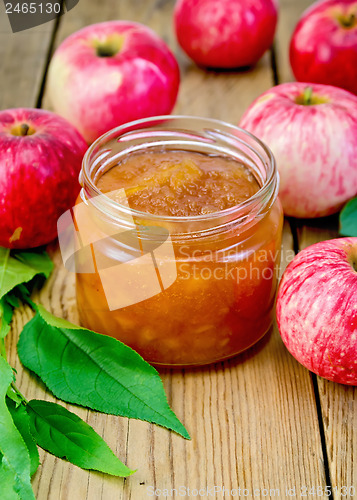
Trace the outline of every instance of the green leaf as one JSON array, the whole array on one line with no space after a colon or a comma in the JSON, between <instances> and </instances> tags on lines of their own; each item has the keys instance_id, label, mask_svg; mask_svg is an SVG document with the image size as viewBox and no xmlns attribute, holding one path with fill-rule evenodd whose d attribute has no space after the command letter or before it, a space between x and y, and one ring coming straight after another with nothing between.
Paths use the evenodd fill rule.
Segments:
<instances>
[{"instance_id":1,"label":"green leaf","mask_svg":"<svg viewBox=\"0 0 357 500\"><path fill-rule=\"evenodd\" d=\"M124 477L128 476L135 472L124 465L114 454L102 438L85 422L76 415L63 407L57 404L45 401L35 400L31 400L26 406L28 412L30 417L31 427L31 432L39 446L60 458L65 458L74 464L82 468L96 470L117 476Z\"/></svg>"},{"instance_id":2,"label":"green leaf","mask_svg":"<svg viewBox=\"0 0 357 500\"><path fill-rule=\"evenodd\" d=\"M11 417L5 401L5 396L9 386L13 380L13 372L9 364L0 356L0 452L2 456L2 460L1 464L2 470L2 474L7 480L9 486L10 471L13 475L14 479L13 488L15 497L16 492L22 500L33 500L35 499L31 485L30 478L30 457L26 446Z\"/></svg>"},{"instance_id":3,"label":"green leaf","mask_svg":"<svg viewBox=\"0 0 357 500\"><path fill-rule=\"evenodd\" d=\"M14 403L17 408L24 400L24 398L17 392L16 392L12 386L9 386L9 387L6 394L7 398L12 400Z\"/></svg>"},{"instance_id":4,"label":"green leaf","mask_svg":"<svg viewBox=\"0 0 357 500\"><path fill-rule=\"evenodd\" d=\"M4 295L2 292L4 285L6 272L10 255L10 250L6 248L0 247L0 298Z\"/></svg>"},{"instance_id":5,"label":"green leaf","mask_svg":"<svg viewBox=\"0 0 357 500\"><path fill-rule=\"evenodd\" d=\"M2 456L0 453L0 474L1 496L1 500L21 500L21 499L15 490L16 484L16 475L13 470L6 465L2 460Z\"/></svg>"},{"instance_id":6,"label":"green leaf","mask_svg":"<svg viewBox=\"0 0 357 500\"><path fill-rule=\"evenodd\" d=\"M38 306L38 311L34 318L24 326L18 345L19 358L25 366L36 373L56 396L65 401L89 407L102 412L149 421L171 429L189 439L189 434L168 405L162 382L157 371L138 354L130 348L112 337L99 334L72 324L63 319L57 318L46 311L42 306Z\"/></svg>"},{"instance_id":7,"label":"green leaf","mask_svg":"<svg viewBox=\"0 0 357 500\"><path fill-rule=\"evenodd\" d=\"M340 224L339 233L344 236L348 236L357 237L357 197L348 202L343 209L340 214Z\"/></svg>"},{"instance_id":8,"label":"green leaf","mask_svg":"<svg viewBox=\"0 0 357 500\"><path fill-rule=\"evenodd\" d=\"M18 297L15 295L13 291L6 294L6 296L4 298L8 303L10 305L14 308L19 307L20 304L19 301ZM18 289L22 285L19 285L13 289L14 291Z\"/></svg>"},{"instance_id":9,"label":"green leaf","mask_svg":"<svg viewBox=\"0 0 357 500\"><path fill-rule=\"evenodd\" d=\"M50 274L53 267L53 263L46 252L17 252L13 254L10 254L8 249L0 248L0 298L1 298L18 285L28 282L38 275L42 275L47 278Z\"/></svg>"},{"instance_id":10,"label":"green leaf","mask_svg":"<svg viewBox=\"0 0 357 500\"><path fill-rule=\"evenodd\" d=\"M53 268L53 264L47 253L43 251L38 252L30 251L18 251L10 253L9 249L0 247L0 340L8 334L13 313L13 308L19 307L19 298L25 301L28 301L30 294L38 279L48 278L51 273Z\"/></svg>"},{"instance_id":11,"label":"green leaf","mask_svg":"<svg viewBox=\"0 0 357 500\"><path fill-rule=\"evenodd\" d=\"M45 251L38 252L28 251L16 251L15 258L24 264L36 271L36 274L43 274L46 279L49 277L53 269L53 262Z\"/></svg>"},{"instance_id":12,"label":"green leaf","mask_svg":"<svg viewBox=\"0 0 357 500\"><path fill-rule=\"evenodd\" d=\"M7 405L11 415L14 423L21 435L27 447L29 453L30 459L30 473L32 477L37 469L40 463L38 450L35 442L30 431L30 418L23 404L17 405L11 400L7 399Z\"/></svg>"},{"instance_id":13,"label":"green leaf","mask_svg":"<svg viewBox=\"0 0 357 500\"><path fill-rule=\"evenodd\" d=\"M0 299L0 319L1 323L0 328L0 339L2 339L7 335L10 330L10 325L12 320L13 312L13 307L9 301L8 302L7 297L4 297Z\"/></svg>"}]
</instances>

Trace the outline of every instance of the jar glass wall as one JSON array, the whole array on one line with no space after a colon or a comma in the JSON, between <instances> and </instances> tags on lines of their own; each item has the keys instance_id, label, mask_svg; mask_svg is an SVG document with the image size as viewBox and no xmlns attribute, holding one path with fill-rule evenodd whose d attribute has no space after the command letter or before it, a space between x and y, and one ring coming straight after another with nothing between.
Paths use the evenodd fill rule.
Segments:
<instances>
[{"instance_id":1,"label":"jar glass wall","mask_svg":"<svg viewBox=\"0 0 357 500\"><path fill-rule=\"evenodd\" d=\"M78 233L87 233L81 240L83 247L87 243L87 250L78 255L76 281L77 301L81 323L89 329L115 337L139 352L148 362L158 365L177 366L205 364L225 359L245 350L259 340L271 327L280 256L283 215L278 197L278 175L272 154L266 146L246 131L219 121L192 117L167 116L150 118L127 124L110 131L92 144L85 156L81 174L82 188L77 207L82 206L88 211L75 213ZM231 158L244 165L259 183L259 190L246 201L221 211L195 216L163 216L131 209L125 198L125 189L103 194L98 188L98 179L129 155L153 151L180 151ZM94 237L93 219L100 230Z\"/></svg>"}]
</instances>

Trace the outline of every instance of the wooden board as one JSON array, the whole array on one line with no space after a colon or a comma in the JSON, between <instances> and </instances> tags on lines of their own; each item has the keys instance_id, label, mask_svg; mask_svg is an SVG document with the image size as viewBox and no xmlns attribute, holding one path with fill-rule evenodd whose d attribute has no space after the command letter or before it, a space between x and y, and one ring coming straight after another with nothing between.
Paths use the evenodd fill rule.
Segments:
<instances>
[{"instance_id":1,"label":"wooden board","mask_svg":"<svg viewBox=\"0 0 357 500\"><path fill-rule=\"evenodd\" d=\"M269 496L287 497L286 488L294 488L298 494L304 486L325 486L325 471L314 388L309 373L289 355L275 328L252 349L232 360L201 369L163 371L162 376L170 404L191 433L192 441L187 441L161 428L142 422L97 413L69 405L64 405L83 418L99 432L122 460L137 471L131 478L125 480L83 470L41 451L41 464L33 483L38 500L77 499L143 499L154 489L226 487L226 494L218 494L216 498L231 498L227 490L243 488L256 496L267 496L264 489L273 489ZM270 63L270 54L266 55L253 71L226 73L205 72L190 62L177 46L172 29L173 1L154 2L145 0L89 2L81 0L78 5L61 19L55 42L56 46L72 32L88 24L118 18L143 22L153 28L171 45L181 65L182 84L175 112L213 117L236 123L249 103L273 84L273 73ZM37 298L54 314L78 323L73 277L64 270L55 243L50 249L56 263L56 270ZM28 308L22 308L16 313L12 330L7 342L10 361L18 371L18 384L28 398L38 397L53 400L39 380L21 368L16 353L16 342L23 325L31 317ZM14 82L31 77L26 105L33 105L42 82L35 71L28 75L28 66L13 63L10 76L4 71L1 90L10 88L8 102L18 106L18 87ZM43 55L35 66L42 73L51 38L41 35L32 50ZM284 224L283 267L291 259L293 244L289 225ZM13 44L1 47L5 58L14 53ZM336 452L352 449L333 441ZM46 108L51 106L45 94L43 102ZM335 420L339 419L339 410L336 406ZM281 5L282 20L286 5Z\"/></svg>"},{"instance_id":2,"label":"wooden board","mask_svg":"<svg viewBox=\"0 0 357 500\"><path fill-rule=\"evenodd\" d=\"M5 12L5 6L3 2L0 2L0 72L1 76L0 109L4 109L14 107L35 107L37 103L46 66L48 53L55 24L55 20L44 25L14 34L11 30L10 24L7 16Z\"/></svg>"},{"instance_id":3,"label":"wooden board","mask_svg":"<svg viewBox=\"0 0 357 500\"><path fill-rule=\"evenodd\" d=\"M321 408L322 436L328 460L327 469L335 499L351 498L349 488L354 487L357 491L357 470L353 458L357 451L357 393L355 388L344 386L327 381L312 375L318 389L318 404ZM278 59L278 73L280 77L280 82L289 81L293 78L288 60L288 48L291 35L298 19L302 12L312 3L308 0L299 1L283 0L281 4L281 13L277 41ZM300 250L316 242L338 237L338 215L311 221L296 221L298 244Z\"/></svg>"}]
</instances>

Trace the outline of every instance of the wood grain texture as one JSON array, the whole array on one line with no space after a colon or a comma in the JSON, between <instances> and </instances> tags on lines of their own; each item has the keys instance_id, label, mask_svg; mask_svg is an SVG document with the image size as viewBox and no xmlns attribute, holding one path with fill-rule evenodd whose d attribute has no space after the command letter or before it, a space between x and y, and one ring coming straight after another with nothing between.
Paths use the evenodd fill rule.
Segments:
<instances>
[{"instance_id":1,"label":"wood grain texture","mask_svg":"<svg viewBox=\"0 0 357 500\"><path fill-rule=\"evenodd\" d=\"M0 95L0 109L4 109L14 107L35 107L46 63L49 45L54 27L54 20L48 23L22 32L12 33L9 21L5 11L4 3L0 1L0 69L1 79L0 86L1 90Z\"/></svg>"},{"instance_id":2,"label":"wood grain texture","mask_svg":"<svg viewBox=\"0 0 357 500\"><path fill-rule=\"evenodd\" d=\"M34 489L38 499L135 499L147 498L147 488L210 488L216 485L231 490L235 488L279 490L283 499L286 486L294 486L298 489L306 484L325 484L317 420L311 382L307 372L288 354L275 328L259 344L237 358L202 369L163 371L162 376L170 404L191 433L192 441L188 442L164 429L142 422L101 414L70 405L64 405L79 415L99 432L121 459L139 471L126 481L94 472L86 472L45 452L41 453L41 465L34 479ZM74 294L74 277L63 268L56 246L52 245L49 250L56 264L54 273L35 299L57 315L78 323ZM16 313L12 332L8 344L9 358L18 372L18 385L27 397L53 400L38 379L22 369L16 354L17 335L31 316L29 308L23 308ZM292 257L292 237L286 223L284 233L282 271ZM216 498L230 498L229 493Z\"/></svg>"},{"instance_id":3,"label":"wood grain texture","mask_svg":"<svg viewBox=\"0 0 357 500\"><path fill-rule=\"evenodd\" d=\"M357 392L355 387L350 387L328 381L317 376L317 382L319 393L324 428L331 481L333 488L335 500L346 498L344 487L354 487L357 492L357 473L353 458L357 452ZM337 222L337 216L319 220L315 225L311 222L302 226L299 230L299 245L301 249L320 241L338 237ZM347 493L347 498L351 497Z\"/></svg>"},{"instance_id":4,"label":"wood grain texture","mask_svg":"<svg viewBox=\"0 0 357 500\"><path fill-rule=\"evenodd\" d=\"M354 487L357 492L357 469L353 459L357 452L357 393L355 388L341 385L317 377L317 383L321 407L322 419L326 443L326 450L329 464L329 471L335 500L352 497L344 491L344 487ZM282 82L291 80L292 76L288 59L288 49L290 38L298 18L301 14L312 2L308 0L297 1L283 0L281 4L281 13L279 25L277 45L278 53L278 73ZM338 237L338 215L309 221L297 221L297 229L298 241L300 250L316 242Z\"/></svg>"},{"instance_id":5,"label":"wood grain texture","mask_svg":"<svg viewBox=\"0 0 357 500\"><path fill-rule=\"evenodd\" d=\"M295 487L298 493L303 486L325 485L323 458L313 389L309 373L289 355L275 328L253 348L232 360L199 369L161 371L170 404L191 434L193 441L187 441L164 429L142 422L101 414L69 405L65 406L83 418L101 434L119 457L129 466L139 470L127 480L83 470L41 451L41 464L33 482L38 500L112 500L147 499L148 488L211 488L215 485L229 490L246 488L252 496L254 489L279 489L279 498L286 498L285 489ZM169 43L179 59L182 72L182 84L175 112L209 116L237 123L243 111L255 97L271 86L273 80L268 53L252 71L227 73L207 72L195 66L179 50L174 39L171 20L173 8L173 1L147 1L143 0L91 2L81 0L77 6L62 18L55 45L74 31L88 24L116 18L137 20L151 26ZM55 270L37 299L56 315L78 322L74 291L74 277L63 269L57 247L55 243L49 248L56 264ZM16 344L19 333L31 314L28 308L22 308L16 313L7 344L10 360L18 371L18 385L27 397L54 400L37 378L22 369L16 354ZM283 268L292 257L292 238L289 226L284 224ZM32 82L31 95L36 95L40 83L38 79ZM16 63L17 78L22 78L23 68ZM231 498L230 493L217 493L216 498ZM50 106L45 95L44 104ZM267 495L256 493L259 498Z\"/></svg>"},{"instance_id":6,"label":"wood grain texture","mask_svg":"<svg viewBox=\"0 0 357 500\"><path fill-rule=\"evenodd\" d=\"M279 3L280 9L275 45L277 57L279 83L294 81L294 77L290 66L289 57L289 49L291 36L300 16L313 2L313 0L280 0Z\"/></svg>"}]
</instances>

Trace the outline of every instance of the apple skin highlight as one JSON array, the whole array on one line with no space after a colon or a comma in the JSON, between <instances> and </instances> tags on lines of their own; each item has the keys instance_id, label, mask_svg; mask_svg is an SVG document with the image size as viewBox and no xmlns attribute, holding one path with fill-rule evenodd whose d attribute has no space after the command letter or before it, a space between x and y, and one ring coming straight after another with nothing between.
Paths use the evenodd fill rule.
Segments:
<instances>
[{"instance_id":1,"label":"apple skin highlight","mask_svg":"<svg viewBox=\"0 0 357 500\"><path fill-rule=\"evenodd\" d=\"M90 143L107 131L126 122L155 115L169 114L173 109L179 89L179 69L175 58L165 43L150 29L138 23L126 21L111 21L88 26L74 33L64 40L55 53L50 64L48 76L48 94L55 111L73 124Z\"/></svg>"},{"instance_id":2,"label":"apple skin highlight","mask_svg":"<svg viewBox=\"0 0 357 500\"><path fill-rule=\"evenodd\" d=\"M282 84L272 88L257 98L245 112L240 122L240 126L257 136L269 146L275 156L280 176L279 197L282 203L285 215L302 218L322 217L339 211L345 202L357 194L357 97L343 89L324 85L295 82ZM304 92L311 87L311 104L302 105Z\"/></svg>"},{"instance_id":3,"label":"apple skin highlight","mask_svg":"<svg viewBox=\"0 0 357 500\"><path fill-rule=\"evenodd\" d=\"M348 385L357 385L357 238L340 238L317 243L302 250L288 266L283 276L278 290L276 312L278 327L283 341L289 351L300 363L313 372L329 380Z\"/></svg>"}]
</instances>

